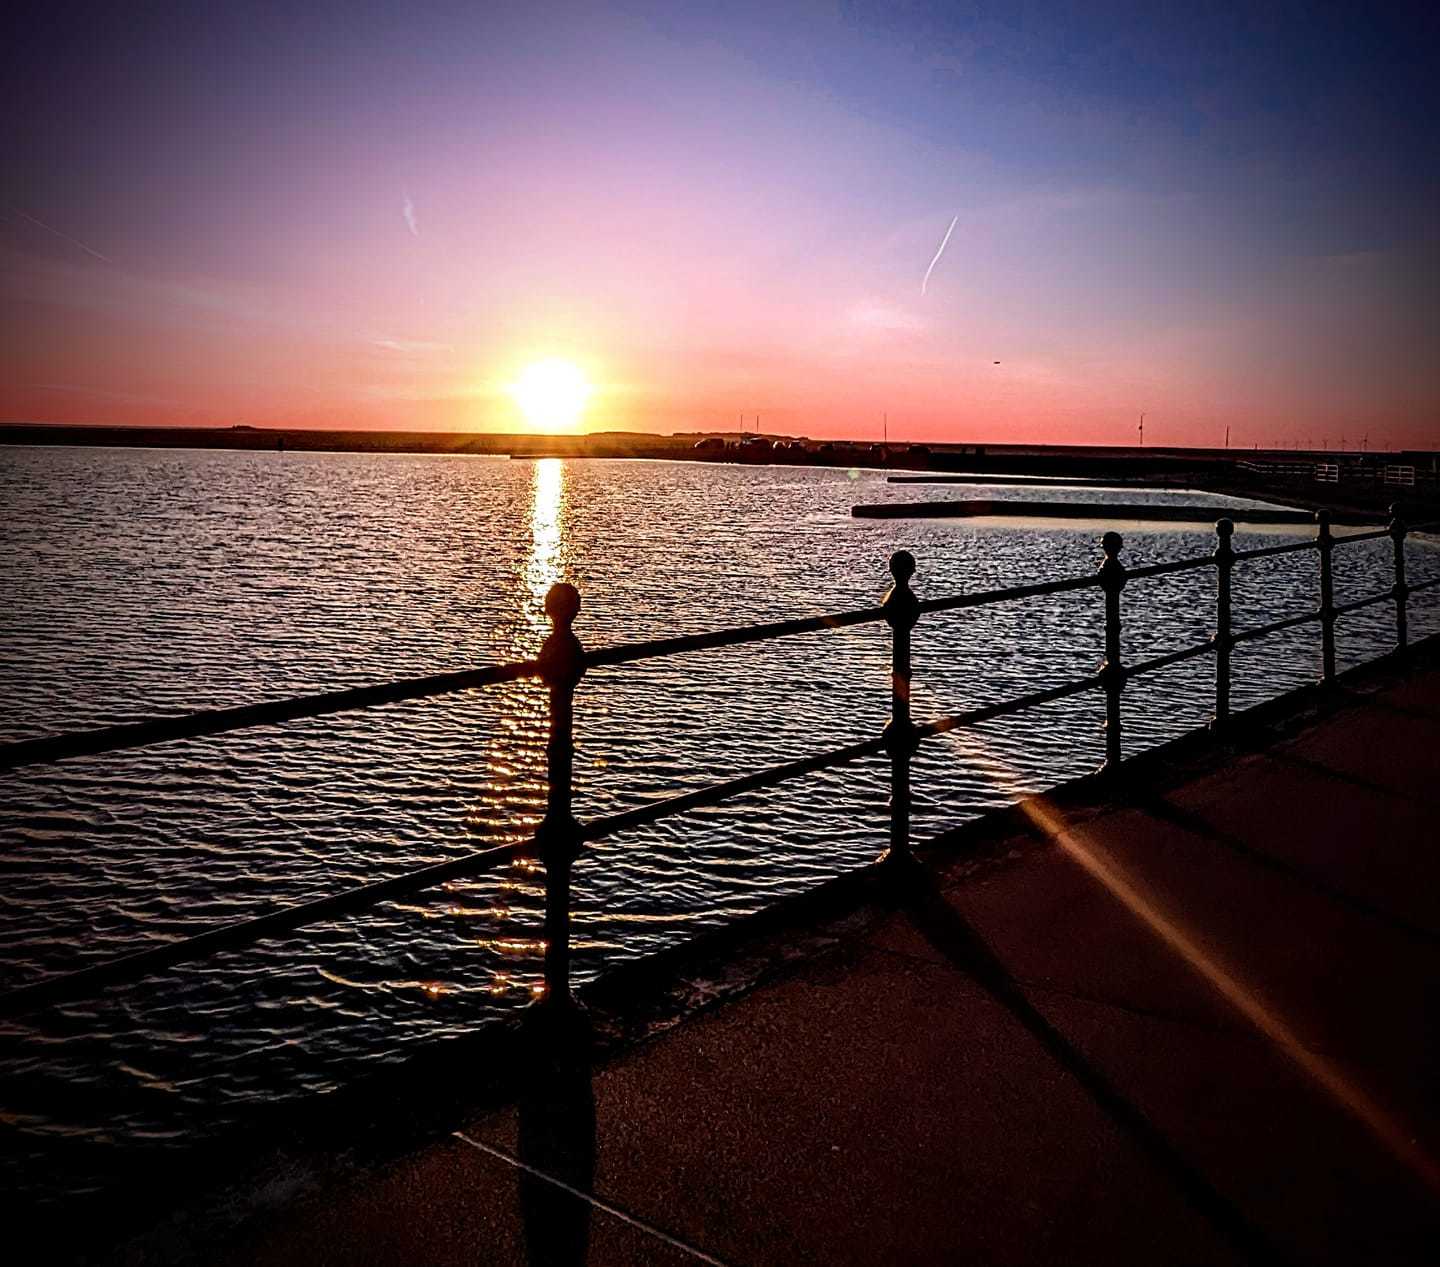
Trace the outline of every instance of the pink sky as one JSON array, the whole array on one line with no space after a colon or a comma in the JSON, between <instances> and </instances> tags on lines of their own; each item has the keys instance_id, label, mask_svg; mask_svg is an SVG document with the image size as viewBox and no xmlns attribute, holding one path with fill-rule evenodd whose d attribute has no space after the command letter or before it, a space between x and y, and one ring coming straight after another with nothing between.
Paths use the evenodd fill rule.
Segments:
<instances>
[{"instance_id":1,"label":"pink sky","mask_svg":"<svg viewBox=\"0 0 1440 1267\"><path fill-rule=\"evenodd\" d=\"M596 387L584 427L671 431L733 427L740 413L772 432L873 439L887 411L892 440L1132 444L1141 409L1151 444L1244 444L1369 442L1371 447L1440 446L1440 362L1435 346L1436 245L1425 185L1407 189L1358 132L1325 131L1310 98L1275 106L1246 87L1276 70L1248 50L1158 28L1134 39L1094 28L1082 5L1066 18L1099 49L1094 65L1005 28L984 37L944 23L920 40L891 24L818 13L791 28L739 13L723 28L644 14L644 6L575 10L564 23L436 10L416 26L358 25L300 71L305 29L269 41L247 28L185 31L191 54L140 33L127 70L88 76L94 98L47 119L0 214L0 417L9 421L506 430L524 427L505 387L529 361L558 356L581 364ZM923 295L920 283L952 216L957 225ZM1106 58L1123 60L1130 87L1119 93Z\"/></svg>"}]
</instances>

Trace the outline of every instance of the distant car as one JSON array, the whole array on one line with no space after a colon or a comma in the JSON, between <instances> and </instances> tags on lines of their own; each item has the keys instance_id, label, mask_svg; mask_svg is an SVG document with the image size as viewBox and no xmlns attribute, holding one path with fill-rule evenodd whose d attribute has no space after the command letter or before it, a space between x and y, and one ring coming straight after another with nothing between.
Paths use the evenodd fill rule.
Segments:
<instances>
[{"instance_id":1,"label":"distant car","mask_svg":"<svg viewBox=\"0 0 1440 1267\"><path fill-rule=\"evenodd\" d=\"M723 438L711 436L701 439L692 446L695 451L722 451L727 447Z\"/></svg>"}]
</instances>

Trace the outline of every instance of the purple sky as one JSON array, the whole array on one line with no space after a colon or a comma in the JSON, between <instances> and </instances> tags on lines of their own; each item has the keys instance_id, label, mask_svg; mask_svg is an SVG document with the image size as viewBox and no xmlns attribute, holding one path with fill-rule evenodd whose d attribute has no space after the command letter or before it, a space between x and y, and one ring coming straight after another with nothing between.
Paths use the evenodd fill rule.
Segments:
<instances>
[{"instance_id":1,"label":"purple sky","mask_svg":"<svg viewBox=\"0 0 1440 1267\"><path fill-rule=\"evenodd\" d=\"M732 426L741 411L771 431L873 437L888 410L892 438L1132 443L1142 408L1150 443L1273 443L1440 446L1440 229L1436 6L1006 4L970 6L376 5L36 6L2 55L7 133L0 216L0 418L21 420L515 429L523 423L505 386L530 362L556 356L580 364L595 387L584 425L672 430ZM952 218L956 227L922 294L922 279Z\"/></svg>"}]
</instances>

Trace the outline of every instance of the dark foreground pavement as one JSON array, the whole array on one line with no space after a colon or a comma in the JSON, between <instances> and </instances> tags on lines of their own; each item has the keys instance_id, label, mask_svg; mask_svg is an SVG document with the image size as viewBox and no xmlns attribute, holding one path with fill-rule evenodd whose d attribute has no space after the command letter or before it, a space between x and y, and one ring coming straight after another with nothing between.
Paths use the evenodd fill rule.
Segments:
<instances>
[{"instance_id":1,"label":"dark foreground pavement","mask_svg":"<svg viewBox=\"0 0 1440 1267\"><path fill-rule=\"evenodd\" d=\"M275 1264L646 1263L650 1264L1440 1262L1440 826L1440 673L1431 668L1281 742L1113 808L1082 813L1036 804L1039 836L1021 833L986 867L921 870L824 953L592 1071L585 1060L538 1061L518 1105L467 1123L444 1143L275 1214L228 1247L233 1261Z\"/></svg>"}]
</instances>

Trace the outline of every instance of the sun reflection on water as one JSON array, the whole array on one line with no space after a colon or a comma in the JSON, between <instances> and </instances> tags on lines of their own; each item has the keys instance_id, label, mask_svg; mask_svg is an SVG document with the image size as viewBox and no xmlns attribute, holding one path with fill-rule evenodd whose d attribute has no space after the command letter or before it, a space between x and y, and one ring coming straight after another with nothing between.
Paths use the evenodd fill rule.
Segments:
<instances>
[{"instance_id":1,"label":"sun reflection on water","mask_svg":"<svg viewBox=\"0 0 1440 1267\"><path fill-rule=\"evenodd\" d=\"M495 688L501 712L482 749L486 772L482 790L465 817L468 831L492 844L507 843L531 837L544 810L544 754L547 714L544 691L534 681L516 681ZM509 652L513 659L533 658L550 629L543 606L549 587L567 576L569 556L566 540L567 470L564 460L546 457L533 462L528 513L531 546L516 572L516 611L522 614L512 627ZM492 909L496 924L513 918L521 924L539 923L543 892L538 881L540 866L534 858L520 858L497 875L461 888L470 910ZM536 970L519 970L515 960L534 962L543 952L543 941L492 935L465 940L486 955L489 992L499 994L518 989L534 995L544 991Z\"/></svg>"},{"instance_id":2,"label":"sun reflection on water","mask_svg":"<svg viewBox=\"0 0 1440 1267\"><path fill-rule=\"evenodd\" d=\"M551 586L563 578L564 566L563 528L566 505L566 470L564 461L555 457L535 460L532 482L532 500L530 513L532 545L524 573L524 582L529 592L529 602L525 605L534 630L547 631L543 610L545 596Z\"/></svg>"}]
</instances>

